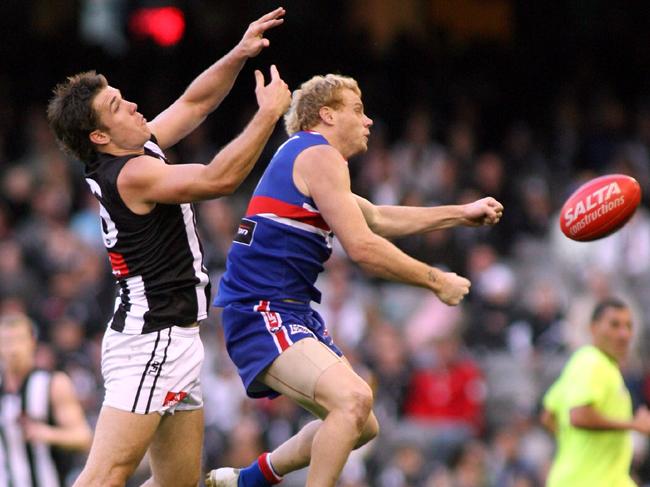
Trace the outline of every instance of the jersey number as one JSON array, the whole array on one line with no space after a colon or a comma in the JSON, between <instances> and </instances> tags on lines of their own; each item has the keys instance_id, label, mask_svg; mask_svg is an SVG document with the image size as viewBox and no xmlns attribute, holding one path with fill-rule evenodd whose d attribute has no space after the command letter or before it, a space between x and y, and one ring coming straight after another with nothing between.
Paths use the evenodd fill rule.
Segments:
<instances>
[{"instance_id":1,"label":"jersey number","mask_svg":"<svg viewBox=\"0 0 650 487\"><path fill-rule=\"evenodd\" d=\"M91 191L97 198L99 202L102 235L105 247L110 248L114 247L117 242L117 229L115 224L107 211L101 202L102 195L100 186L93 180L86 177L86 181L90 187Z\"/></svg>"}]
</instances>

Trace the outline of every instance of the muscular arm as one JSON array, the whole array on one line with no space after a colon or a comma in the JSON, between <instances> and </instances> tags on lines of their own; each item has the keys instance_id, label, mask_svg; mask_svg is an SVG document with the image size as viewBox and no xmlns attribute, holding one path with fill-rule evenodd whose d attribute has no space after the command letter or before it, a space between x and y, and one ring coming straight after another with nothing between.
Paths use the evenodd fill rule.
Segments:
<instances>
[{"instance_id":1,"label":"muscular arm","mask_svg":"<svg viewBox=\"0 0 650 487\"><path fill-rule=\"evenodd\" d=\"M299 185L307 188L309 194L314 200L323 217L335 233L349 257L366 271L379 277L402 282L430 289L448 304L458 304L469 289L469 281L452 273L446 273L414 259L404 253L387 240L371 231L357 202L350 189L350 182L347 164L337 151L330 146L323 145L309 148L299 155L295 163L294 178L299 181Z\"/></svg>"},{"instance_id":2,"label":"muscular arm","mask_svg":"<svg viewBox=\"0 0 650 487\"><path fill-rule=\"evenodd\" d=\"M89 450L92 438L92 432L85 418L82 407L76 397L73 385L67 375L59 372L53 375L51 386L51 400L55 422L55 426L28 420L27 419L24 426L27 439L33 441L40 441L63 448L73 450Z\"/></svg>"},{"instance_id":3,"label":"muscular arm","mask_svg":"<svg viewBox=\"0 0 650 487\"><path fill-rule=\"evenodd\" d=\"M248 58L256 55L265 47L269 45L268 39L263 39L263 34L269 29L279 25L283 22L284 9L278 8L250 24L240 42L228 53L194 79L182 95L170 106L149 123L151 132L155 134L159 144L163 149L172 146L191 132L219 105L231 90L236 78Z\"/></svg>"},{"instance_id":4,"label":"muscular arm","mask_svg":"<svg viewBox=\"0 0 650 487\"><path fill-rule=\"evenodd\" d=\"M466 205L451 205L431 207L383 206L377 206L362 197L355 195L356 200L370 229L374 232L386 238L391 238L443 229L460 225L472 226L497 224L504 208L494 198L485 198Z\"/></svg>"},{"instance_id":5,"label":"muscular arm","mask_svg":"<svg viewBox=\"0 0 650 487\"><path fill-rule=\"evenodd\" d=\"M137 213L146 213L157 203L181 203L202 200L232 193L250 172L272 132L278 120L290 103L290 93L286 84L282 81L276 68L271 66L271 82L265 87L263 75L259 71L255 72L257 86L256 92L260 108L241 134L221 150L208 165L195 164L169 165L153 157L145 155L130 159L120 173L117 181L118 189L122 198L130 209Z\"/></svg>"}]
</instances>

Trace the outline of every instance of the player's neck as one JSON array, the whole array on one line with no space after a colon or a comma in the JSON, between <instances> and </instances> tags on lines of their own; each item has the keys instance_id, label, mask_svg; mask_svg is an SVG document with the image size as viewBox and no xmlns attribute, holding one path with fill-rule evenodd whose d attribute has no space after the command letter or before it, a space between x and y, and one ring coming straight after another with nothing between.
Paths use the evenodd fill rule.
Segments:
<instances>
[{"instance_id":1,"label":"player's neck","mask_svg":"<svg viewBox=\"0 0 650 487\"><path fill-rule=\"evenodd\" d=\"M19 391L28 375L33 368L33 364L26 365L5 369L3 376L3 389L8 392L15 393Z\"/></svg>"},{"instance_id":2,"label":"player's neck","mask_svg":"<svg viewBox=\"0 0 650 487\"><path fill-rule=\"evenodd\" d=\"M115 156L121 156L135 154L144 154L144 146L137 148L127 148L121 147L113 143L110 143L103 146L96 148L97 152L102 153L109 154Z\"/></svg>"},{"instance_id":3,"label":"player's neck","mask_svg":"<svg viewBox=\"0 0 650 487\"><path fill-rule=\"evenodd\" d=\"M332 128L323 124L321 124L316 127L310 130L320 133L328 142L331 146L337 150L346 161L352 156L346 143L338 136L336 131Z\"/></svg>"},{"instance_id":4,"label":"player's neck","mask_svg":"<svg viewBox=\"0 0 650 487\"><path fill-rule=\"evenodd\" d=\"M596 344L593 345L604 355L609 359L614 362L620 367L623 360L609 352L603 347Z\"/></svg>"}]
</instances>

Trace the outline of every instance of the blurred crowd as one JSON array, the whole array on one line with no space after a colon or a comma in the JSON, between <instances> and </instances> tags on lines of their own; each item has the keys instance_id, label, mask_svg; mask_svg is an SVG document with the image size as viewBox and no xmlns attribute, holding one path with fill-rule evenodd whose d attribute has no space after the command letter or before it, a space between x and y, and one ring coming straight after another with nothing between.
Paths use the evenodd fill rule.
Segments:
<instances>
[{"instance_id":1,"label":"blurred crowd","mask_svg":"<svg viewBox=\"0 0 650 487\"><path fill-rule=\"evenodd\" d=\"M593 305L604 296L618 295L633 308L635 319L634 351L623 371L635 405L650 404L650 191L650 104L641 97L621 97L603 85L587 93L572 88L535 102L532 116L499 103L519 100L520 93L491 100L480 81L462 85L441 104L434 89L426 90L426 76L405 53L414 43L395 41L383 64L376 57L358 58L363 74L343 72L358 77L367 93L366 111L375 121L367 153L351 161L353 190L377 204L432 205L463 204L490 194L506 206L502 221L494 228L455 228L397 241L401 249L419 259L471 278L472 291L460 307L449 308L425 291L367 278L337 248L318 284L325 297L318 307L335 339L357 371L373 385L381 437L354 454L344 470L342 487L541 487L553 454L554 442L537 420L541 395L557 376L571 351L589 341L588 324ZM72 378L89 419L95 421L103 396L99 357L102 333L114 306L115 286L100 234L97 204L85 185L82 164L67 159L56 147L40 102L20 108L19 127L0 122L0 312L25 311L38 323L41 343L37 357L40 367L64 369ZM292 435L310 417L287 400L249 400L224 347L217 308L201 327L206 350L203 383L206 419L205 466L242 466ZM645 198L632 220L613 236L591 243L573 243L559 232L558 211L566 197L585 180L604 173L625 173L638 179ZM257 177L284 136L280 126L252 175L235 196L198 204L198 219L214 290L224 267L226 254ZM220 113L167 154L175 162L205 162L227 139L217 124L235 131L252 107L243 103L225 125ZM650 455L647 438L635 436L634 476L642 484L650 485ZM409 102L404 104L399 87L387 86L410 69L420 76L409 79ZM0 112L18 104L8 100L0 82ZM287 487L305 485L300 472L286 478ZM150 96L167 95L150 81ZM400 60L395 73L386 71L389 60ZM390 109L399 103L401 112L392 118ZM450 64L443 73L456 72Z\"/></svg>"}]
</instances>

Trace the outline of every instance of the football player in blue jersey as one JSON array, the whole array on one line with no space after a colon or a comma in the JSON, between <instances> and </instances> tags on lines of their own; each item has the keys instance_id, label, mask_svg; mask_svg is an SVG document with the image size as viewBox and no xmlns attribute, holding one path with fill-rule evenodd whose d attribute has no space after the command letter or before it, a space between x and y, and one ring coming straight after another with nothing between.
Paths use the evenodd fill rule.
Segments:
<instances>
[{"instance_id":1,"label":"football player in blue jersey","mask_svg":"<svg viewBox=\"0 0 650 487\"><path fill-rule=\"evenodd\" d=\"M222 318L228 351L251 397L288 396L318 417L272 452L263 454L245 469L225 467L209 472L206 484L212 487L262 487L280 482L284 474L309 465L307 487L333 487L351 451L378 435L378 422L372 411L373 395L369 385L355 373L332 340L321 317L309 305L321 298L314 282L331 252L331 238L334 233L349 257L371 275L428 289L447 305L458 305L470 289L469 279L430 266L405 254L387 239L460 225L495 225L502 216L503 206L490 196L468 204L433 207L376 206L352 192L347 159L366 150L373 121L366 115L357 82L349 77L331 74L312 78L295 91L285 122L290 138L278 149L258 184L228 256L226 272L222 278L214 304L224 308Z\"/></svg>"}]
</instances>

